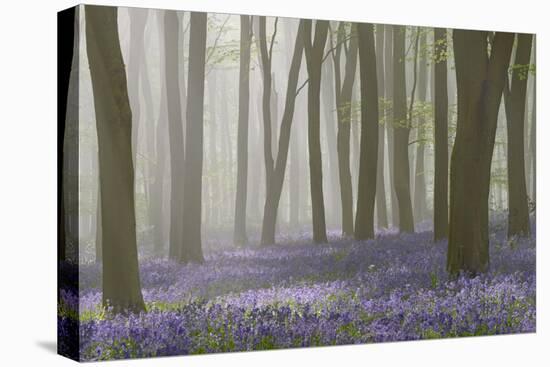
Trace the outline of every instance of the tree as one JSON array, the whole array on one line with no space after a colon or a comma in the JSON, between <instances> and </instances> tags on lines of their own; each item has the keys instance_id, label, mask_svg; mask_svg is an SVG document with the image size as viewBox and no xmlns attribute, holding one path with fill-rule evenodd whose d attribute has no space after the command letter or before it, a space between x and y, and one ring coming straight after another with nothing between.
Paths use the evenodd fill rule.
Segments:
<instances>
[{"instance_id":1,"label":"tree","mask_svg":"<svg viewBox=\"0 0 550 367\"><path fill-rule=\"evenodd\" d=\"M297 86L304 46L304 22L303 19L300 23L297 34L291 63L288 78L287 88L285 100L285 106L282 117L279 138L276 161L272 181L266 194L263 217L261 239L261 245L266 245L275 244L275 233L279 201L281 196L290 142L290 136L294 112L296 97L298 93Z\"/></svg>"},{"instance_id":2,"label":"tree","mask_svg":"<svg viewBox=\"0 0 550 367\"><path fill-rule=\"evenodd\" d=\"M394 174L394 115L393 106L386 111L386 127L388 146L389 178L390 205L391 209L391 222L394 227L399 225L399 212L395 190L394 181L395 183ZM393 71L393 26L385 25L385 41L384 53L385 73L384 77L385 85L385 102L392 101L394 88L393 85L394 76Z\"/></svg>"},{"instance_id":3,"label":"tree","mask_svg":"<svg viewBox=\"0 0 550 367\"><path fill-rule=\"evenodd\" d=\"M132 116L128 96L126 75L118 37L117 8L102 6L85 6L87 51L92 82L97 126L101 195L101 207L103 254L103 304L112 307L115 312L132 311L139 312L145 309L140 287L137 251L134 200L134 172L132 164L131 136Z\"/></svg>"},{"instance_id":4,"label":"tree","mask_svg":"<svg viewBox=\"0 0 550 367\"><path fill-rule=\"evenodd\" d=\"M378 141L378 101L376 57L374 39L374 28L372 24L361 23L357 25L358 32L359 54L361 89L361 126L360 163L356 220L355 225L355 239L360 240L374 238L374 211L377 179Z\"/></svg>"},{"instance_id":5,"label":"tree","mask_svg":"<svg viewBox=\"0 0 550 367\"><path fill-rule=\"evenodd\" d=\"M316 21L313 42L311 38L312 34L312 20L304 20L304 48L305 52L307 69L309 78L308 85L308 144L309 150L310 184L312 211L313 237L314 242L319 243L327 243L323 189L322 164L320 136L320 100L321 68L328 30L329 21Z\"/></svg>"},{"instance_id":6,"label":"tree","mask_svg":"<svg viewBox=\"0 0 550 367\"><path fill-rule=\"evenodd\" d=\"M504 88L504 95L507 125L507 143L508 151L507 155L508 171L508 237L519 236L528 236L530 232L529 213L525 171L525 160L524 135L527 83L529 71L530 58L533 36L529 34L518 34L515 60L512 70L512 78L510 87L507 79Z\"/></svg>"},{"instance_id":7,"label":"tree","mask_svg":"<svg viewBox=\"0 0 550 367\"><path fill-rule=\"evenodd\" d=\"M184 216L183 205L184 157L184 146L182 113L181 104L182 96L178 80L180 61L178 53L179 33L179 24L177 12L173 11L165 11L164 23L165 79L167 101L169 142L170 150L170 170L171 174L170 189L170 237L169 258L175 260L179 258L183 243L183 234L182 225Z\"/></svg>"},{"instance_id":8,"label":"tree","mask_svg":"<svg viewBox=\"0 0 550 367\"><path fill-rule=\"evenodd\" d=\"M185 213L183 223L183 248L177 259L182 263L193 262L202 263L204 260L202 252L201 232L202 184L203 149L203 126L205 63L207 22L207 13L192 12L190 19L190 34L189 53L187 111L186 116L185 152L183 190L183 213Z\"/></svg>"},{"instance_id":9,"label":"tree","mask_svg":"<svg viewBox=\"0 0 550 367\"><path fill-rule=\"evenodd\" d=\"M249 15L240 15L241 26L240 35L240 58L239 81L239 108L238 112L237 163L237 185L235 211L234 230L234 243L239 246L243 245L247 242L246 227L246 213L247 191L248 167L248 146L249 102L249 87L251 40L252 35Z\"/></svg>"},{"instance_id":10,"label":"tree","mask_svg":"<svg viewBox=\"0 0 550 367\"><path fill-rule=\"evenodd\" d=\"M426 118L424 114L420 114L418 118L417 135L417 140L414 182L414 217L418 223L427 218L426 187L425 162L424 163L425 151L424 137L426 128ZM416 55L419 56L418 79L418 84L417 95L419 103L423 106L426 101L427 89L428 85L427 78L428 71L426 54L427 40L427 34L424 30L419 30L420 33L419 54Z\"/></svg>"},{"instance_id":11,"label":"tree","mask_svg":"<svg viewBox=\"0 0 550 367\"><path fill-rule=\"evenodd\" d=\"M358 48L356 30L356 26L352 24L349 34L350 39L348 43L345 42L346 34L346 27L344 22L340 22L337 32L336 46L333 47L333 59L335 83L335 99L336 97L338 127L337 134L338 172L339 176L342 214L342 233L346 236L353 236L353 195L351 174L350 167L350 141L351 119L351 107L353 87L356 71ZM342 48L345 48L345 60L344 79L342 84L341 77L341 56Z\"/></svg>"},{"instance_id":12,"label":"tree","mask_svg":"<svg viewBox=\"0 0 550 367\"><path fill-rule=\"evenodd\" d=\"M385 129L379 127L378 132L378 154L377 173L376 196L376 206L378 226L384 228L388 227L387 204L386 200L385 179L385 170L384 165L385 159ZM384 25L376 25L376 40L375 44L376 48L377 83L378 99L383 98L385 94L384 61L384 40L385 36ZM379 117L383 123L387 123L385 119L383 100L381 104L379 101Z\"/></svg>"},{"instance_id":13,"label":"tree","mask_svg":"<svg viewBox=\"0 0 550 367\"><path fill-rule=\"evenodd\" d=\"M132 148L134 160L134 165L137 159L139 130L141 113L139 98L140 77L142 70L144 54L144 35L145 27L148 15L148 9L134 8L128 8L130 20L130 25L129 42L130 46L127 69L128 73L128 90L129 98L133 114L132 129Z\"/></svg>"},{"instance_id":14,"label":"tree","mask_svg":"<svg viewBox=\"0 0 550 367\"><path fill-rule=\"evenodd\" d=\"M410 122L407 118L406 93L405 64L405 36L406 28L402 26L393 26L393 86L394 136L393 147L394 187L398 204L399 214L399 228L400 232L414 232L414 225L411 200L409 159L408 150L409 144Z\"/></svg>"},{"instance_id":15,"label":"tree","mask_svg":"<svg viewBox=\"0 0 550 367\"><path fill-rule=\"evenodd\" d=\"M272 74L271 70L273 49L277 28L278 18L275 19L274 26L274 31L268 48L266 29L266 17L263 16L259 18L259 41L261 68L263 80L262 108L264 139L264 160L266 175L266 192L270 191L269 187L272 181L272 176L274 168L273 151L272 144L273 140L271 104L272 102Z\"/></svg>"},{"instance_id":16,"label":"tree","mask_svg":"<svg viewBox=\"0 0 550 367\"><path fill-rule=\"evenodd\" d=\"M434 121L434 208L433 216L434 230L434 241L441 240L447 238L448 232L448 177L449 173L448 168L448 104L447 69L447 33L445 28L434 28L434 49L435 53L434 58L434 108L435 112Z\"/></svg>"},{"instance_id":17,"label":"tree","mask_svg":"<svg viewBox=\"0 0 550 367\"><path fill-rule=\"evenodd\" d=\"M491 164L494 146L498 114L514 38L512 33L497 32L493 37L489 52L488 32L481 31L453 30L453 40L457 82L458 110L457 131L451 158L450 189L450 218L447 269L452 275L463 271L469 274L477 274L487 270L489 262L488 239L488 205Z\"/></svg>"}]
</instances>

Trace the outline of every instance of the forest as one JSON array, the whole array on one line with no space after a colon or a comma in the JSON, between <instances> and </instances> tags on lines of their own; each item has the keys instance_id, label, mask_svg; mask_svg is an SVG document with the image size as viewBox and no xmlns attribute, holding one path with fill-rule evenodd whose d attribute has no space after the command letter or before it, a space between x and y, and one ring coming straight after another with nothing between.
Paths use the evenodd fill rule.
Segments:
<instances>
[{"instance_id":1,"label":"forest","mask_svg":"<svg viewBox=\"0 0 550 367\"><path fill-rule=\"evenodd\" d=\"M531 34L148 9L81 5L60 12L64 57L58 61L59 156L58 235L58 349L61 354L83 361L334 345L536 332L536 57L535 36Z\"/></svg>"}]
</instances>

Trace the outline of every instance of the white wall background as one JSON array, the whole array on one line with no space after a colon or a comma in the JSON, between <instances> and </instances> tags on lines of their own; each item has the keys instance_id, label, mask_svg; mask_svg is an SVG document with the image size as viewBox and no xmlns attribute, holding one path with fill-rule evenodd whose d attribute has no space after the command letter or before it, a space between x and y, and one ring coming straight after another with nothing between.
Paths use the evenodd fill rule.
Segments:
<instances>
[{"instance_id":1,"label":"white wall background","mask_svg":"<svg viewBox=\"0 0 550 367\"><path fill-rule=\"evenodd\" d=\"M0 366L64 366L74 363L55 355L56 321L56 23L56 12L77 3L65 0L33 1L12 1L3 2L0 14L0 329ZM530 366L547 365L550 337L549 312L550 236L546 226L550 196L545 189L549 179L549 167L545 159L550 153L549 145L543 144L550 138L549 87L550 64L549 60L550 30L546 2L538 0L509 1L505 0L383 0L374 5L372 1L344 0L329 1L283 0L160 0L130 1L91 1L89 3L284 16L416 25L533 32L537 32L538 142L538 228L537 271L538 281L537 334L353 346L171 358L113 362L108 365L151 366L291 366L395 365L418 366Z\"/></svg>"}]
</instances>

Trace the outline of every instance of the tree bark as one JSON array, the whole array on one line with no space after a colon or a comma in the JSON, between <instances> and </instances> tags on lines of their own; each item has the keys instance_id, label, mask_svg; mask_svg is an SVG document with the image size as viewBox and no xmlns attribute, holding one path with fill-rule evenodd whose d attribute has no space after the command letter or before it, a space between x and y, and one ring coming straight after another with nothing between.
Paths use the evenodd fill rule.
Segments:
<instances>
[{"instance_id":1,"label":"tree bark","mask_svg":"<svg viewBox=\"0 0 550 367\"><path fill-rule=\"evenodd\" d=\"M378 227L383 228L387 228L388 226L387 205L385 183L385 170L384 166L385 158L385 128L379 126L378 133L378 154L377 173L376 196L376 206ZM377 85L379 104L379 118L385 125L386 123L383 105L381 109L380 98L385 96L384 59L384 38L385 33L384 29L385 25L376 25L376 51L377 81Z\"/></svg>"},{"instance_id":2,"label":"tree bark","mask_svg":"<svg viewBox=\"0 0 550 367\"><path fill-rule=\"evenodd\" d=\"M476 274L487 270L489 263L488 236L488 206L491 165L495 139L498 113L515 34L497 32L493 39L490 56L488 56L488 32L479 31L453 30L453 40L457 80L458 108L457 132L451 160L450 195L450 218L447 269L453 275L463 271L469 274Z\"/></svg>"},{"instance_id":3,"label":"tree bark","mask_svg":"<svg viewBox=\"0 0 550 367\"><path fill-rule=\"evenodd\" d=\"M278 207L283 185L286 166L290 142L290 135L294 112L296 97L296 92L304 45L304 21L300 21L298 32L296 38L288 79L284 110L281 123L277 153L277 157L272 182L269 186L270 190L266 192L266 199L264 207L261 238L261 242L262 246L275 244L275 233Z\"/></svg>"},{"instance_id":4,"label":"tree bark","mask_svg":"<svg viewBox=\"0 0 550 367\"><path fill-rule=\"evenodd\" d=\"M507 155L508 171L508 237L521 236L529 236L530 232L528 201L526 182L524 153L525 155L524 141L526 98L528 74L528 66L530 62L532 34L517 34L517 45L514 66L512 70L512 77L511 86L506 82L504 88L504 96L506 108L507 132L507 143L508 151Z\"/></svg>"},{"instance_id":5,"label":"tree bark","mask_svg":"<svg viewBox=\"0 0 550 367\"><path fill-rule=\"evenodd\" d=\"M141 105L139 99L140 77L142 64L142 59L144 56L144 38L145 26L148 14L148 10L139 8L128 8L130 23L129 41L130 47L129 55L127 64L128 80L128 93L133 115L132 128L132 147L134 163L134 169L137 161L138 145L139 133L141 114Z\"/></svg>"},{"instance_id":6,"label":"tree bark","mask_svg":"<svg viewBox=\"0 0 550 367\"><path fill-rule=\"evenodd\" d=\"M387 112L386 117L386 127L388 147L389 185L390 198L391 216L391 222L393 227L399 226L399 212L394 183L395 182L394 175L394 107L392 105ZM393 68L393 35L394 31L393 26L387 25L385 27L385 50L384 54L385 70L385 103L393 102L393 93L394 89L393 84L394 79Z\"/></svg>"},{"instance_id":7,"label":"tree bark","mask_svg":"<svg viewBox=\"0 0 550 367\"><path fill-rule=\"evenodd\" d=\"M374 37L374 28L372 24L358 23L358 32L361 92L361 130L360 161L357 206L355 229L355 240L374 238L374 210L376 193L377 177L379 112L378 110L377 70Z\"/></svg>"},{"instance_id":8,"label":"tree bark","mask_svg":"<svg viewBox=\"0 0 550 367\"><path fill-rule=\"evenodd\" d=\"M237 153L237 181L233 240L235 245L240 246L245 245L247 241L246 226L247 181L248 171L248 135L249 113L249 86L250 64L251 36L252 37L250 21L250 16L246 15L240 15L240 58L239 81L239 99L238 122Z\"/></svg>"},{"instance_id":9,"label":"tree bark","mask_svg":"<svg viewBox=\"0 0 550 367\"><path fill-rule=\"evenodd\" d=\"M329 23L326 21L316 21L313 42L311 41L312 20L304 20L304 48L309 79L308 84L308 144L309 150L310 184L312 212L313 239L315 243L327 243L325 216L325 212L323 190L322 159L320 139L320 98L321 70L324 50L325 48Z\"/></svg>"},{"instance_id":10,"label":"tree bark","mask_svg":"<svg viewBox=\"0 0 550 367\"><path fill-rule=\"evenodd\" d=\"M183 232L182 227L184 215L183 206L184 157L183 123L182 119L181 104L182 97L178 80L180 61L178 53L179 31L177 12L173 11L166 11L164 19L165 80L167 100L168 122L168 128L169 134L171 179L170 184L170 200L171 204L170 213L170 237L169 258L175 260L179 258L183 245Z\"/></svg>"},{"instance_id":11,"label":"tree bark","mask_svg":"<svg viewBox=\"0 0 550 367\"><path fill-rule=\"evenodd\" d=\"M139 312L145 309L140 287L137 249L134 198L134 172L132 164L131 136L132 116L129 102L125 69L118 39L117 7L86 6L86 26L87 50L93 89L98 139L102 214L103 248L103 305L111 307L116 312Z\"/></svg>"},{"instance_id":12,"label":"tree bark","mask_svg":"<svg viewBox=\"0 0 550 367\"><path fill-rule=\"evenodd\" d=\"M405 68L405 35L406 29L402 26L393 26L393 73L394 77L393 84L394 137L393 146L394 185L399 211L399 228L400 232L414 232L414 225L411 200L410 179L409 154L408 155L409 144L410 124L407 120L406 91Z\"/></svg>"},{"instance_id":13,"label":"tree bark","mask_svg":"<svg viewBox=\"0 0 550 367\"><path fill-rule=\"evenodd\" d=\"M435 110L434 123L434 215L433 219L434 225L434 241L438 241L447 238L448 234L448 177L449 173L448 168L448 98L447 75L447 31L443 28L434 28L435 60L434 83L435 87L434 94L434 110Z\"/></svg>"},{"instance_id":14,"label":"tree bark","mask_svg":"<svg viewBox=\"0 0 550 367\"><path fill-rule=\"evenodd\" d=\"M355 79L358 49L356 26L353 24L349 35L350 39L347 49L343 84L341 78L340 56L346 34L345 33L345 24L341 22L338 29L337 43L333 58L334 68L338 126L337 135L338 170L340 187L342 222L342 232L344 236L351 236L354 234L353 229L353 198L352 181L350 167L350 141L351 119L351 107L353 88Z\"/></svg>"},{"instance_id":15,"label":"tree bark","mask_svg":"<svg viewBox=\"0 0 550 367\"><path fill-rule=\"evenodd\" d=\"M428 218L426 198L425 153L425 145L424 138L426 126L426 119L423 113L418 118L415 171L414 180L414 217L418 223ZM418 102L423 106L426 101L427 89L428 85L427 78L428 71L426 53L427 35L425 31L421 30L420 39L420 53L418 75L418 87L417 92Z\"/></svg>"},{"instance_id":16,"label":"tree bark","mask_svg":"<svg viewBox=\"0 0 550 367\"><path fill-rule=\"evenodd\" d=\"M184 235L182 251L179 255L178 260L184 263L193 262L200 263L204 262L201 239L202 181L203 155L203 124L206 44L207 20L207 13L192 12L190 17L190 31L189 54L187 110L186 117L185 152L183 192L183 231Z\"/></svg>"}]
</instances>

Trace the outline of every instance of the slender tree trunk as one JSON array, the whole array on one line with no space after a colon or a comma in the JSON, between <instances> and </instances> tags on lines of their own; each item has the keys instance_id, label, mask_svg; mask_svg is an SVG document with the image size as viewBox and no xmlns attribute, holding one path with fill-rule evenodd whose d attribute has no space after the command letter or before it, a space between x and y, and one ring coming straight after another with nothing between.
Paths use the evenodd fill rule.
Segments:
<instances>
[{"instance_id":1,"label":"slender tree trunk","mask_svg":"<svg viewBox=\"0 0 550 367\"><path fill-rule=\"evenodd\" d=\"M222 196L220 192L221 184L221 168L219 164L217 148L218 147L217 136L218 123L216 111L217 79L217 72L213 68L208 75L208 95L209 121L209 147L210 173L210 181L209 181L211 205L211 225L216 226L220 224L221 220L220 209Z\"/></svg>"},{"instance_id":2,"label":"slender tree trunk","mask_svg":"<svg viewBox=\"0 0 550 367\"><path fill-rule=\"evenodd\" d=\"M344 44L345 32L345 24L341 22L338 29L337 42L336 50L333 58L334 70L338 125L337 136L337 144L340 190L342 213L342 232L344 236L353 236L353 196L352 181L350 167L350 150L351 108L353 88L355 79L357 60L358 47L356 30L356 26L353 24L349 35L351 39L347 48L343 84L341 80L340 54Z\"/></svg>"},{"instance_id":3,"label":"slender tree trunk","mask_svg":"<svg viewBox=\"0 0 550 367\"><path fill-rule=\"evenodd\" d=\"M458 113L457 132L451 160L450 197L450 218L447 269L452 275L463 271L473 275L487 270L489 263L488 238L488 206L491 165L495 139L498 113L515 34L507 33L496 33L488 57L488 32L477 31L453 30L453 41L457 80L458 102Z\"/></svg>"},{"instance_id":4,"label":"slender tree trunk","mask_svg":"<svg viewBox=\"0 0 550 367\"><path fill-rule=\"evenodd\" d=\"M263 83L262 105L264 137L264 161L266 173L266 191L268 193L273 171L274 160L273 162L272 136L273 133L272 128L271 98L272 88L271 59L271 45L268 49L266 30L266 17L259 17L259 35L260 57L262 67Z\"/></svg>"},{"instance_id":5,"label":"slender tree trunk","mask_svg":"<svg viewBox=\"0 0 550 367\"><path fill-rule=\"evenodd\" d=\"M386 126L388 149L389 175L390 206L391 208L391 220L392 226L396 227L399 226L399 212L397 199L395 191L394 166L394 125L395 123L394 116L393 95L394 91L393 52L393 35L394 31L393 26L387 25L385 27L385 48L384 52L385 72L385 100L386 104L392 104L389 108L386 115Z\"/></svg>"},{"instance_id":6,"label":"slender tree trunk","mask_svg":"<svg viewBox=\"0 0 550 367\"><path fill-rule=\"evenodd\" d=\"M87 50L93 89L98 139L102 214L103 256L103 304L113 308L114 312L141 311L145 309L140 287L136 235L134 196L134 172L132 164L131 136L132 116L129 102L125 69L118 39L117 7L86 6L86 26Z\"/></svg>"},{"instance_id":7,"label":"slender tree trunk","mask_svg":"<svg viewBox=\"0 0 550 367\"><path fill-rule=\"evenodd\" d=\"M519 236L529 236L530 232L528 201L525 173L524 146L524 132L528 70L524 65L529 65L532 45L532 34L518 34L515 59L510 90L507 82L504 88L505 104L510 107L506 109L508 160L508 201L509 205L508 222L508 237Z\"/></svg>"},{"instance_id":8,"label":"slender tree trunk","mask_svg":"<svg viewBox=\"0 0 550 367\"><path fill-rule=\"evenodd\" d=\"M418 223L427 219L426 187L425 164L425 143L424 143L426 124L426 119L422 113L418 118L416 156L414 182L414 217ZM428 71L426 54L425 50L427 42L427 36L426 32L421 30L420 39L420 53L418 75L418 87L417 92L418 100L421 105L425 105L428 85L427 78Z\"/></svg>"},{"instance_id":9,"label":"slender tree trunk","mask_svg":"<svg viewBox=\"0 0 550 367\"><path fill-rule=\"evenodd\" d=\"M141 111L139 97L140 77L142 64L142 59L144 56L144 34L148 13L148 9L134 8L128 8L130 20L130 49L127 66L128 76L128 93L133 114L132 129L132 147L134 162L134 168L137 161L138 145Z\"/></svg>"},{"instance_id":10,"label":"slender tree trunk","mask_svg":"<svg viewBox=\"0 0 550 367\"><path fill-rule=\"evenodd\" d=\"M304 26L301 20L296 39L288 79L284 110L281 123L277 153L277 157L272 182L269 186L270 190L266 191L266 201L264 207L264 212L262 226L261 245L269 245L275 243L275 233L277 218L277 213L282 190L290 142L290 135L294 112L298 79L301 63L303 51Z\"/></svg>"},{"instance_id":11,"label":"slender tree trunk","mask_svg":"<svg viewBox=\"0 0 550 367\"><path fill-rule=\"evenodd\" d=\"M379 127L378 132L377 174L376 195L376 206L378 227L384 228L388 227L388 222L387 209L384 166L385 158L385 131L384 127ZM379 102L379 117L385 125L387 124L383 107L380 107L380 98L385 96L384 59L384 37L385 33L384 29L385 25L376 25L376 55L377 77L377 86Z\"/></svg>"},{"instance_id":12,"label":"slender tree trunk","mask_svg":"<svg viewBox=\"0 0 550 367\"><path fill-rule=\"evenodd\" d=\"M434 205L434 241L445 239L448 235L448 177L449 173L448 168L448 100L447 77L447 40L446 29L442 28L434 28L435 58L435 63L434 82L435 86L434 95L434 108L435 112L434 129Z\"/></svg>"},{"instance_id":13,"label":"slender tree trunk","mask_svg":"<svg viewBox=\"0 0 550 367\"><path fill-rule=\"evenodd\" d=\"M312 20L304 20L304 46L309 79L308 84L308 144L309 150L310 184L312 209L313 239L315 243L327 243L323 189L322 160L320 138L320 98L321 70L328 30L328 21L316 21L313 42L311 41Z\"/></svg>"},{"instance_id":14,"label":"slender tree trunk","mask_svg":"<svg viewBox=\"0 0 550 367\"><path fill-rule=\"evenodd\" d=\"M342 216L341 207L338 199L341 189L339 183L338 169L337 146L335 111L336 96L333 94L335 90L334 75L334 71L329 62L328 57L322 65L322 74L324 74L324 80L327 85L321 87L323 110L325 126L327 148L328 162L328 174L330 187L328 199L330 206L329 212L327 218L328 222L338 227L338 222Z\"/></svg>"},{"instance_id":15,"label":"slender tree trunk","mask_svg":"<svg viewBox=\"0 0 550 367\"><path fill-rule=\"evenodd\" d=\"M190 22L189 64L188 75L188 97L187 102L185 156L184 169L186 173L184 177L183 210L184 214L183 227L184 238L182 251L177 259L182 263L193 262L202 263L204 259L202 251L201 232L202 186L203 150L203 125L206 41L207 23L207 13L192 12Z\"/></svg>"},{"instance_id":16,"label":"slender tree trunk","mask_svg":"<svg viewBox=\"0 0 550 367\"><path fill-rule=\"evenodd\" d=\"M170 153L170 166L171 170L170 195L171 208L170 215L170 237L169 258L174 260L179 257L183 244L183 233L182 226L184 214L183 209L184 152L183 127L181 108L181 95L178 79L180 60L177 52L179 39L179 29L177 13L174 11L166 11L164 19L164 38L165 60L165 80L167 100L168 122Z\"/></svg>"},{"instance_id":17,"label":"slender tree trunk","mask_svg":"<svg viewBox=\"0 0 550 367\"><path fill-rule=\"evenodd\" d=\"M237 152L237 182L234 225L234 234L233 239L235 245L241 246L247 243L246 224L247 181L248 171L248 147L249 91L250 59L251 39L252 35L249 15L240 15L240 58L239 81L239 100L238 123Z\"/></svg>"},{"instance_id":18,"label":"slender tree trunk","mask_svg":"<svg viewBox=\"0 0 550 367\"><path fill-rule=\"evenodd\" d=\"M360 73L361 85L361 144L357 207L355 227L355 239L360 240L374 238L374 212L377 180L378 142L379 115L378 110L377 71L373 24L358 23Z\"/></svg>"},{"instance_id":19,"label":"slender tree trunk","mask_svg":"<svg viewBox=\"0 0 550 367\"><path fill-rule=\"evenodd\" d=\"M533 88L531 117L530 142L529 146L530 154L531 176L531 197L533 202L536 203L536 76L533 80ZM533 51L535 54L533 59L536 64L536 37L534 43Z\"/></svg>"},{"instance_id":20,"label":"slender tree trunk","mask_svg":"<svg viewBox=\"0 0 550 367\"><path fill-rule=\"evenodd\" d=\"M159 112L154 133L151 130L150 134L154 135L154 163L152 167L153 181L151 184L152 216L152 223L154 227L153 242L154 240L154 255L158 257L162 256L164 252L164 246L165 240L163 224L165 221L163 208L164 204L164 191L165 161L167 137L166 132L167 128L166 89L166 77L164 69L162 65L165 65L164 34L164 18L160 12L157 21L159 25L158 31L159 35L159 65L161 65L159 74L161 87L160 91Z\"/></svg>"},{"instance_id":21,"label":"slender tree trunk","mask_svg":"<svg viewBox=\"0 0 550 367\"><path fill-rule=\"evenodd\" d=\"M410 125L407 119L406 92L405 69L405 27L401 26L393 26L393 73L394 77L393 84L394 138L393 144L394 160L393 164L394 168L394 187L397 199L399 211L399 228L400 232L414 232L414 225L412 209L410 183L409 154L408 156Z\"/></svg>"}]
</instances>

